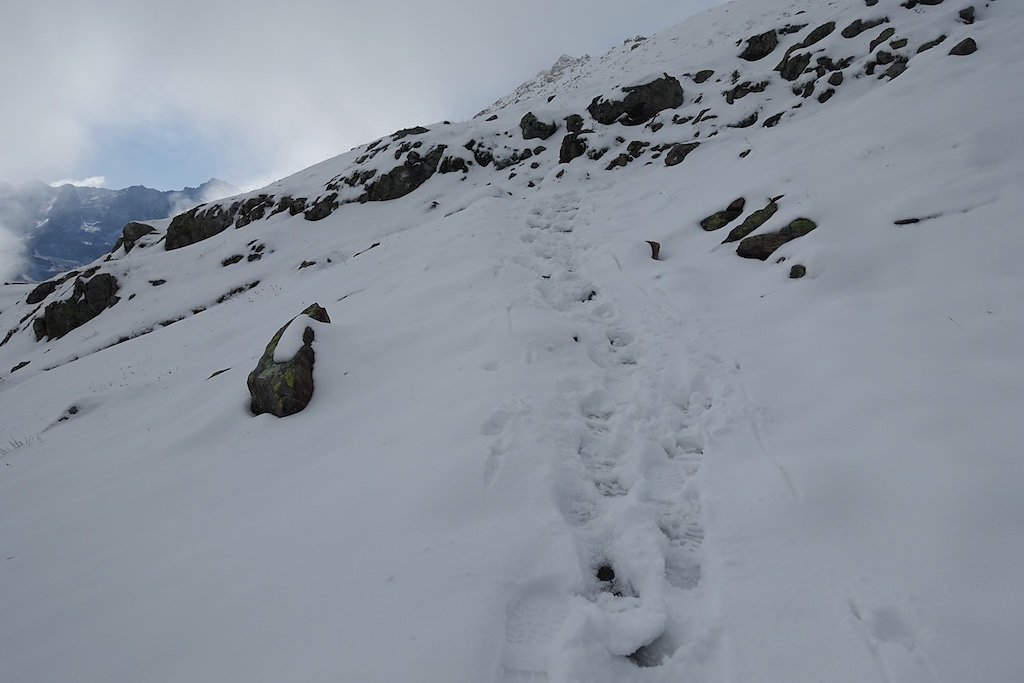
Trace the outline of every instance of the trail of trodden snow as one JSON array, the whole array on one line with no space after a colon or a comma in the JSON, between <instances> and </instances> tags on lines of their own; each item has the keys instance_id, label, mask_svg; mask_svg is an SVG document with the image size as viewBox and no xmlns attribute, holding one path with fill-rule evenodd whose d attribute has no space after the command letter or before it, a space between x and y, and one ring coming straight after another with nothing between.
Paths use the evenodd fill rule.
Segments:
<instances>
[{"instance_id":1,"label":"trail of trodden snow","mask_svg":"<svg viewBox=\"0 0 1024 683\"><path fill-rule=\"evenodd\" d=\"M646 256L625 265L600 239L592 194L554 189L532 198L520 229L521 250L514 260L536 276L521 305L552 312L565 320L584 359L551 378L555 389L551 404L539 409L544 440L556 444L552 466L555 501L574 545L576 566L525 578L508 600L499 681L670 680L682 672L710 674L716 663L717 641L713 602L703 584L702 462L714 422L729 419L719 405L723 361L701 348L708 338L683 321L672 301L639 285L634 268L657 269L665 265Z\"/></svg>"}]
</instances>

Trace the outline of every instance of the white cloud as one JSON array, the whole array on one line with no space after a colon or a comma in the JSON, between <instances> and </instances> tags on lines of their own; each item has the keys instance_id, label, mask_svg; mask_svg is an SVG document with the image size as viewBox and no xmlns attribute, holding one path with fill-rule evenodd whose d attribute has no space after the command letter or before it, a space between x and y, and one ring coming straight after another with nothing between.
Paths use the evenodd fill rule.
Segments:
<instances>
[{"instance_id":1,"label":"white cloud","mask_svg":"<svg viewBox=\"0 0 1024 683\"><path fill-rule=\"evenodd\" d=\"M61 177L81 173L102 150L97 150L97 133L133 129L163 130L180 121L215 152L222 165L207 172L241 185L291 172L402 127L445 119L468 118L564 54L601 53L626 37L665 28L693 12L725 0L647 0L639 5L609 0L525 1L499 4L457 0L435 3L401 0L385 3L358 3L305 0L256 6L242 0L182 0L173 6L124 0L83 3L58 0L45 3L13 3L0 26L0 82L4 82L4 104L0 117L0 179L18 182L37 177Z\"/></svg>"},{"instance_id":2,"label":"white cloud","mask_svg":"<svg viewBox=\"0 0 1024 683\"><path fill-rule=\"evenodd\" d=\"M0 283L16 278L21 276L24 263L24 246L22 240L0 222Z\"/></svg>"},{"instance_id":3,"label":"white cloud","mask_svg":"<svg viewBox=\"0 0 1024 683\"><path fill-rule=\"evenodd\" d=\"M106 181L105 176L93 176L82 179L65 179L52 182L48 184L53 187L60 187L67 184L79 187L100 188L105 187Z\"/></svg>"}]
</instances>

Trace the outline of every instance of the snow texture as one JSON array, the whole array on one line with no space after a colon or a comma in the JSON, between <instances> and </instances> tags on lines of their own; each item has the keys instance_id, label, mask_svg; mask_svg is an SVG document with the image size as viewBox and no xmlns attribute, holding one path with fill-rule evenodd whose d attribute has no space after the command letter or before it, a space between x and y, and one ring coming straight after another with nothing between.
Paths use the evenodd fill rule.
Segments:
<instances>
[{"instance_id":1,"label":"snow texture","mask_svg":"<svg viewBox=\"0 0 1024 683\"><path fill-rule=\"evenodd\" d=\"M339 204L318 221L270 209L195 245L165 251L166 219L131 250L94 265L118 278L120 302L58 340L36 342L30 323L47 305L71 295L74 277L38 304L26 304L29 284L0 287L0 507L0 681L489 681L505 683L736 681L836 682L1023 681L1022 633L1024 341L1022 245L1024 94L1013 79L1024 70L1021 11L1008 0L975 5L974 23L966 25L951 2L906 8L894 1L740 0L594 59L567 61L479 117L371 143L224 204L300 198ZM305 411L283 419L249 414L245 378L282 322L315 301L327 307L335 324L316 326L315 394ZM761 261L738 258L725 230L703 231L699 222L742 196L748 214L776 197L779 211L754 234L766 234L804 216L819 226ZM662 72L681 79L686 103L641 126L599 125L585 114L590 101ZM394 201L358 201L371 179L440 144L467 169L435 174L416 190ZM829 20L838 28L807 51L836 63L789 83L773 70L789 47ZM531 109L556 119L561 129L526 159L518 122ZM559 164L558 149L568 115L581 114L590 156ZM789 26L772 55L752 63L737 58L746 37ZM701 142L677 167L663 163L670 144ZM847 40L843 27L878 15L890 21ZM723 92L768 80L767 86L727 103ZM879 50L907 59L900 74L877 61ZM301 339L301 321L278 346L283 358ZM948 51L969 35L979 51L957 57ZM845 75L832 96L818 100L836 71ZM873 51L869 43L890 26L895 33ZM687 75L705 69L716 73L700 85ZM756 111L756 125L729 127Z\"/></svg>"}]
</instances>

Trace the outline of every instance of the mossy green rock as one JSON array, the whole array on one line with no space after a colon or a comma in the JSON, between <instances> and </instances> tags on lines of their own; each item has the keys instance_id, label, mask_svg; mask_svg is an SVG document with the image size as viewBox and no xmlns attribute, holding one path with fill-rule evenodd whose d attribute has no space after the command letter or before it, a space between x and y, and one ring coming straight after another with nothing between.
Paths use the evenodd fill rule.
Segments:
<instances>
[{"instance_id":1,"label":"mossy green rock","mask_svg":"<svg viewBox=\"0 0 1024 683\"><path fill-rule=\"evenodd\" d=\"M767 206L752 213L738 226L732 230L722 244L738 241L744 238L756 230L774 215L778 209L778 205L775 201L771 201Z\"/></svg>"},{"instance_id":2,"label":"mossy green rock","mask_svg":"<svg viewBox=\"0 0 1024 683\"><path fill-rule=\"evenodd\" d=\"M303 332L303 344L291 360L279 363L274 361L275 351L282 336L296 318L292 319L277 331L266 348L256 367L248 376L247 383L251 398L251 410L254 415L269 413L281 418L302 411L311 400L314 388L313 371L315 356L312 345L316 333L308 325ZM314 320L325 323L331 322L326 310L318 304L313 304L301 313Z\"/></svg>"},{"instance_id":3,"label":"mossy green rock","mask_svg":"<svg viewBox=\"0 0 1024 683\"><path fill-rule=\"evenodd\" d=\"M701 220L700 224L703 230L708 231L712 231L720 229L733 221L741 215L745 205L745 199L741 197L733 201L725 210L717 212Z\"/></svg>"},{"instance_id":4,"label":"mossy green rock","mask_svg":"<svg viewBox=\"0 0 1024 683\"><path fill-rule=\"evenodd\" d=\"M785 243L803 236L816 229L817 225L814 221L806 218L798 218L790 222L787 226L776 232L756 235L742 239L737 248L737 254L744 258L750 258L765 260L777 249Z\"/></svg>"}]
</instances>

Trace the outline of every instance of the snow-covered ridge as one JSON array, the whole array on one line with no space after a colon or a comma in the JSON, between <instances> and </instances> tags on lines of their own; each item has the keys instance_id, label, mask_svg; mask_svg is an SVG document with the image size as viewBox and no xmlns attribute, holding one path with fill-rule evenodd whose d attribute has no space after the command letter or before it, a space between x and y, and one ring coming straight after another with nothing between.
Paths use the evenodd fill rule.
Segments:
<instances>
[{"instance_id":1,"label":"snow-covered ridge","mask_svg":"<svg viewBox=\"0 0 1024 683\"><path fill-rule=\"evenodd\" d=\"M1020 12L1004 0L977 5L749 0L728 5L580 64L567 62L472 120L411 127L246 194L131 229L110 257L44 284L0 289L0 680L494 681L1013 681L1024 675L1015 642L1024 599L1017 577L1024 558L1020 519L1024 313L1019 305L1024 97L1005 80L1024 69ZM316 301L333 323L315 326L314 394L306 409L282 419L252 415L245 381L276 330ZM279 340L282 360L300 345L301 321Z\"/></svg>"}]
</instances>

